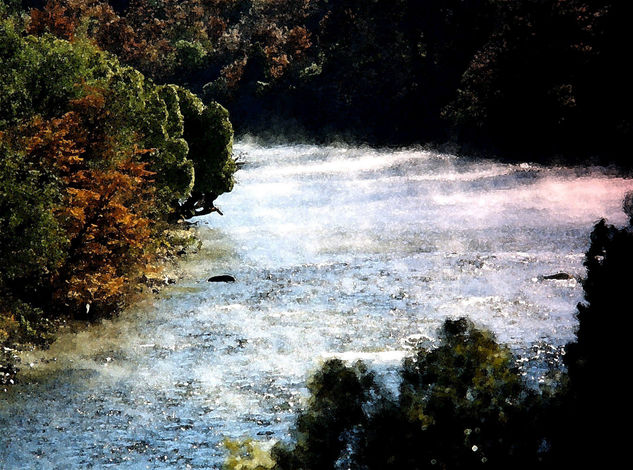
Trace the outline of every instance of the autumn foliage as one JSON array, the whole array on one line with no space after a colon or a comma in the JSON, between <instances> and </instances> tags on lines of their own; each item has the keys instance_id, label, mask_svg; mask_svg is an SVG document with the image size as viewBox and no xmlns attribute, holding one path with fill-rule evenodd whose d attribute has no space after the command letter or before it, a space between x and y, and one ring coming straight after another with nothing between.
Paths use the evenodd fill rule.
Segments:
<instances>
[{"instance_id":1,"label":"autumn foliage","mask_svg":"<svg viewBox=\"0 0 633 470\"><path fill-rule=\"evenodd\" d=\"M633 11L631 2L607 0L426 0L422 1L400 0L143 0L110 2L102 0L49 0L43 8L31 10L31 28L68 38L77 28L99 45L156 80L175 82L227 106L236 125L244 132L268 132L271 122L287 122L323 139L344 133L369 142L398 144L454 141L467 149L507 155L521 159L563 154L567 159L601 155L629 165L624 149L633 135L629 110L633 103L633 94L620 67L629 43L627 20Z\"/></svg>"},{"instance_id":2,"label":"autumn foliage","mask_svg":"<svg viewBox=\"0 0 633 470\"><path fill-rule=\"evenodd\" d=\"M113 314L122 306L144 272L157 271L161 257L170 252L170 241L164 234L171 220L212 211L214 198L233 187L232 130L226 110L216 103L205 105L196 95L176 85L157 85L132 67L122 65L115 56L96 47L94 40L84 37L88 27L82 12L87 8L94 17L110 18L109 25L124 33L111 6L96 2L49 3L41 10L31 10L30 18L11 14L0 5L0 345L11 348L20 343L42 341L52 329L49 319L70 317L90 319ZM12 373L3 356L0 360L0 379L4 380ZM133 53L136 47L125 41L121 46Z\"/></svg>"},{"instance_id":3,"label":"autumn foliage","mask_svg":"<svg viewBox=\"0 0 633 470\"><path fill-rule=\"evenodd\" d=\"M104 97L98 94L90 94L72 103L75 109L60 118L47 121L36 120L28 130L33 134L24 139L28 158L45 160L55 171L63 184L64 200L55 213L67 235L69 242L66 260L52 279L55 300L74 306L89 304L111 304L119 298L129 280L129 274L151 260L144 250L151 238L150 220L145 216L152 204L151 172L146 169L147 164L138 162L138 156L145 151L127 149L119 155L106 135L98 142L88 129L99 128L100 120L104 119ZM102 158L97 165L86 159L88 147L97 148Z\"/></svg>"},{"instance_id":4,"label":"autumn foliage","mask_svg":"<svg viewBox=\"0 0 633 470\"><path fill-rule=\"evenodd\" d=\"M72 40L77 24L77 19L72 17L68 8L59 3L53 2L48 2L42 10L34 9L31 12L31 20L27 30L30 34L36 34L51 33L63 39Z\"/></svg>"},{"instance_id":5,"label":"autumn foliage","mask_svg":"<svg viewBox=\"0 0 633 470\"><path fill-rule=\"evenodd\" d=\"M87 304L93 304L97 307L112 306L119 300L130 280L147 263L151 263L151 255L146 250L152 238L151 221L147 216L153 204L152 172L146 170L147 164L139 161L139 156L148 151L135 149L117 149L108 137L88 129L99 128L100 120L105 118L103 95L90 94L72 103L73 110L58 118L47 120L37 118L19 129L18 142L24 150L24 158L29 161L38 161L51 172L59 187L61 199L52 209L53 217L65 235L65 258L49 276L47 289L51 294L50 301L62 308L78 311ZM95 137L103 137L102 141L95 140Z\"/></svg>"}]
</instances>

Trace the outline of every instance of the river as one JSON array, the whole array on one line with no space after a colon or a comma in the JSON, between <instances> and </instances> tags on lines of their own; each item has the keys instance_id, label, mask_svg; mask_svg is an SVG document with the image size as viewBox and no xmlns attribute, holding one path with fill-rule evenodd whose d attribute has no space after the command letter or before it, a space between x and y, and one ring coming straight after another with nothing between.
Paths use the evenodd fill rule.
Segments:
<instances>
[{"instance_id":1,"label":"river","mask_svg":"<svg viewBox=\"0 0 633 470\"><path fill-rule=\"evenodd\" d=\"M202 248L182 260L183 278L115 318L76 334L65 334L47 350L23 355L23 382L0 395L0 468L219 468L225 454L222 439L249 436L264 441L286 438L294 416L306 395L305 380L324 358L364 359L389 381L398 362L417 345L433 346L438 325L447 317L468 316L479 325L490 329L525 359L527 377L535 381L575 333L575 304L582 299L583 255L593 223L603 216L616 225L625 222L620 200L633 183L599 168L566 168L472 160L415 149L393 151L351 147L263 146L244 141L235 146L245 163L233 192L216 201L225 214L197 218ZM207 277L217 274L232 274L238 281L230 284L208 283ZM571 274L572 279L548 280L542 276L562 272Z\"/></svg>"}]
</instances>

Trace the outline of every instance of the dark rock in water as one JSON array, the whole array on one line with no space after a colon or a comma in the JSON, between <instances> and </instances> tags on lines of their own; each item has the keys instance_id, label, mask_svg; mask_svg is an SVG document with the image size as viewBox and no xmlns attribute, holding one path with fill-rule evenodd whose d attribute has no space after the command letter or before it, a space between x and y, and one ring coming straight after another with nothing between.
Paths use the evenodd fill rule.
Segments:
<instances>
[{"instance_id":1,"label":"dark rock in water","mask_svg":"<svg viewBox=\"0 0 633 470\"><path fill-rule=\"evenodd\" d=\"M236 281L234 277L229 275L220 275L216 276L213 276L208 279L208 282L234 282Z\"/></svg>"},{"instance_id":2,"label":"dark rock in water","mask_svg":"<svg viewBox=\"0 0 633 470\"><path fill-rule=\"evenodd\" d=\"M573 276L569 274L564 272L560 272L555 274L543 276L543 279L548 280L568 280L573 279Z\"/></svg>"}]
</instances>

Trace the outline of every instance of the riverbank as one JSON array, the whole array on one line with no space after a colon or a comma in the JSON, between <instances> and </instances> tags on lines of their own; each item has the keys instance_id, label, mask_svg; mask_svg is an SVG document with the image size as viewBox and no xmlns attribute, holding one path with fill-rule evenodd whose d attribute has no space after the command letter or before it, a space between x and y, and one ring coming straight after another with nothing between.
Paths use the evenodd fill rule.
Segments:
<instances>
[{"instance_id":1,"label":"riverbank","mask_svg":"<svg viewBox=\"0 0 633 470\"><path fill-rule=\"evenodd\" d=\"M20 324L9 331L0 343L0 391L6 393L9 387L16 384L20 379L19 373L22 368L30 366L21 360L24 353L36 354L38 350L45 350L61 335L73 335L92 327L98 322L115 317L122 311L150 297L159 295L163 287L176 283L183 274L181 263L186 256L197 252L200 243L196 236L195 226L185 224L175 224L165 231L165 237L161 247L157 252L151 271L145 272L130 281L126 287L123 298L114 309L98 317L89 317L87 311L84 319L71 314L44 314L38 323Z\"/></svg>"},{"instance_id":2,"label":"riverbank","mask_svg":"<svg viewBox=\"0 0 633 470\"><path fill-rule=\"evenodd\" d=\"M232 156L233 131L226 109L214 102L203 103L194 93L172 84L157 84L137 70L121 63L116 56L99 48L95 42L69 28L63 38L50 35L15 2L0 2L0 349L3 362L0 381L10 384L15 376L15 350L47 345L66 320L94 320L114 315L131 300L141 278L156 292L158 285L153 276L183 241L169 223L217 210L213 204L217 196L232 189L237 166Z\"/></svg>"}]
</instances>

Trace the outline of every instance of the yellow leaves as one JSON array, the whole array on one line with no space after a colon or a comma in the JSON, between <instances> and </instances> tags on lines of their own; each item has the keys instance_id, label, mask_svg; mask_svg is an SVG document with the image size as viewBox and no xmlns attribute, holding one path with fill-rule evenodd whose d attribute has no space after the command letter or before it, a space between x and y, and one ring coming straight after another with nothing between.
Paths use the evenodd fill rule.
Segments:
<instances>
[{"instance_id":1,"label":"yellow leaves","mask_svg":"<svg viewBox=\"0 0 633 470\"><path fill-rule=\"evenodd\" d=\"M80 207L71 207L69 208L68 209L68 214L73 218L79 223L84 223L85 221L85 211Z\"/></svg>"},{"instance_id":2,"label":"yellow leaves","mask_svg":"<svg viewBox=\"0 0 633 470\"><path fill-rule=\"evenodd\" d=\"M422 430L426 430L435 423L435 419L431 416L424 413L424 407L422 402L416 402L410 406L410 407L407 411L407 416L410 421L418 423Z\"/></svg>"},{"instance_id":3,"label":"yellow leaves","mask_svg":"<svg viewBox=\"0 0 633 470\"><path fill-rule=\"evenodd\" d=\"M117 276L115 270L111 269L106 269L101 272L87 274L83 276L75 276L71 277L66 286L65 299L70 300L82 305L86 303L90 303L97 302L106 303L111 300L117 300L127 280L125 276Z\"/></svg>"},{"instance_id":4,"label":"yellow leaves","mask_svg":"<svg viewBox=\"0 0 633 470\"><path fill-rule=\"evenodd\" d=\"M0 343L1 343L13 335L14 331L20 326L11 312L0 311Z\"/></svg>"},{"instance_id":5,"label":"yellow leaves","mask_svg":"<svg viewBox=\"0 0 633 470\"><path fill-rule=\"evenodd\" d=\"M264 450L261 446L249 439L244 441L237 441L225 439L224 444L230 454L226 460L225 465L228 469L235 470L265 470L274 468L275 462L271 457L270 452Z\"/></svg>"}]
</instances>

